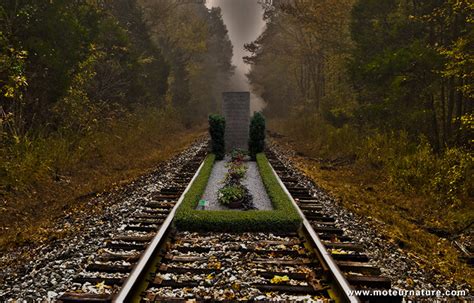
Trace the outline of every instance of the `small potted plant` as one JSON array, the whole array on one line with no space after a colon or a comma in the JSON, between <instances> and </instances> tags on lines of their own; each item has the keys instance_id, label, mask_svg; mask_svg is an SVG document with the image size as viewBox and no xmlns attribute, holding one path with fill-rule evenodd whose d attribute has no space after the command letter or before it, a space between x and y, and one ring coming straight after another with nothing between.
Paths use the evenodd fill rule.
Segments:
<instances>
[{"instance_id":1,"label":"small potted plant","mask_svg":"<svg viewBox=\"0 0 474 303\"><path fill-rule=\"evenodd\" d=\"M239 184L235 185L228 185L218 190L218 201L222 204L232 209L242 208L243 203L246 196L246 188Z\"/></svg>"},{"instance_id":2,"label":"small potted plant","mask_svg":"<svg viewBox=\"0 0 474 303\"><path fill-rule=\"evenodd\" d=\"M239 184L244 177L247 171L247 167L242 163L231 162L228 166L228 171L226 175L224 180L225 184Z\"/></svg>"}]
</instances>

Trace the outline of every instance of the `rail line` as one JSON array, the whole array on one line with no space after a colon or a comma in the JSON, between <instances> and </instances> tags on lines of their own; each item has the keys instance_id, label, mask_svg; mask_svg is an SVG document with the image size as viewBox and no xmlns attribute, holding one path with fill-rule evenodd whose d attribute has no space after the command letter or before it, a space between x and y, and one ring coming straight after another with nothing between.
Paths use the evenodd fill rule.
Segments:
<instances>
[{"instance_id":1,"label":"rail line","mask_svg":"<svg viewBox=\"0 0 474 303\"><path fill-rule=\"evenodd\" d=\"M137 267L147 256L147 252L167 222L171 221L178 202L195 175L207 153L207 146L203 146L190 161L183 165L172 179L168 186L163 188L152 196L152 201L142 201L140 210L128 219L122 235L117 236L106 241L103 248L93 257L93 261L72 281L75 289L65 293L57 299L61 302L112 302L118 291L122 289L128 277L137 272ZM97 284L104 293L94 294Z\"/></svg>"},{"instance_id":2,"label":"rail line","mask_svg":"<svg viewBox=\"0 0 474 303\"><path fill-rule=\"evenodd\" d=\"M69 292L59 298L59 302L170 302L232 300L264 301L273 300L289 301L315 299L321 302L359 302L366 299L350 296L350 291L355 288L388 289L391 285L390 279L382 276L379 268L370 265L362 248L335 226L335 220L320 213L322 205L315 201L311 194L285 166L272 151L267 151L267 156L281 185L293 202L303 219L302 229L294 233L193 233L175 230L172 223L175 212L192 182L199 172L206 153L204 149L183 167L173 180L175 186L164 188L134 217L126 228L133 231L133 235L125 234L106 243L105 248L85 270L90 274L78 277L75 282L82 285L82 292L86 283L95 284L108 289L104 294ZM391 302L384 298L372 298L370 302ZM393 302L399 302L401 298L392 298Z\"/></svg>"},{"instance_id":3,"label":"rail line","mask_svg":"<svg viewBox=\"0 0 474 303\"><path fill-rule=\"evenodd\" d=\"M343 230L337 227L335 219L323 213L323 205L313 197L307 185L301 182L296 174L291 171L277 156L274 151L270 150L266 152L268 159L287 193L291 196L293 201L304 218L304 224L310 233L315 233L310 237L322 245L319 250L329 259L328 264L332 263L337 269L332 272L336 274L341 274L349 285L343 288L346 293L351 289L373 289L382 290L391 288L391 280L383 276L379 268L370 264L370 259L364 252L364 248L353 239L345 235ZM362 301L379 302L400 302L402 298L398 297L368 297L366 298L357 298Z\"/></svg>"}]
</instances>

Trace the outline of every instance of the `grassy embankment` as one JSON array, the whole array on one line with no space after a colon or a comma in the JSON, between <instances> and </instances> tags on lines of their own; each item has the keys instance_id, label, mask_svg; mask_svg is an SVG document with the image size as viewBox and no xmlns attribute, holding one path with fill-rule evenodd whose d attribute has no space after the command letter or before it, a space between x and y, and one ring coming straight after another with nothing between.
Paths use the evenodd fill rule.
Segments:
<instances>
[{"instance_id":1,"label":"grassy embankment","mask_svg":"<svg viewBox=\"0 0 474 303\"><path fill-rule=\"evenodd\" d=\"M257 154L257 163L261 177L274 208L274 210L251 210L247 211L225 210L220 211L200 210L196 210L197 205L205 190L215 159L214 155L210 154L206 159L202 169L190 188L177 212L175 219L177 227L184 230L203 231L221 231L234 232L257 231L274 231L278 232L289 231L296 231L300 225L301 219L295 209L290 200L281 187L278 182L265 155L263 154Z\"/></svg>"},{"instance_id":2,"label":"grassy embankment","mask_svg":"<svg viewBox=\"0 0 474 303\"><path fill-rule=\"evenodd\" d=\"M25 143L21 142L8 150L0 150L3 161L0 165L0 171L4 172L0 179L0 246L2 250L25 244L37 245L46 241L61 237L74 229L65 227L59 231L52 228L55 221L66 213L74 214L101 212L101 205L91 205L87 203L91 198L116 189L153 170L159 163L167 160L186 148L194 141L205 133L204 127L187 130L179 123L176 114L165 110L151 109L118 122L106 131L96 131L83 136L73 135L38 138Z\"/></svg>"},{"instance_id":3,"label":"grassy embankment","mask_svg":"<svg viewBox=\"0 0 474 303\"><path fill-rule=\"evenodd\" d=\"M406 251L418 261L420 267L430 269L435 273L459 283L466 282L473 286L474 271L457 258L461 255L451 244L449 239L458 236L474 219L473 197L458 190L451 197L444 195L441 187L439 192L426 189L423 185L434 181L440 174L449 179L449 173L442 173L442 165L452 165L445 159L437 159L428 151L419 145L412 154L400 150L393 152L403 143L386 140L385 147L369 137L362 138L355 133L345 129L331 130L323 127L303 125L297 122L292 125L282 121L271 121L271 128L283 136L272 139L277 143L296 152L293 159L300 169L334 197L346 208L369 219L387 239ZM461 171L462 176L457 179L463 182L451 185L469 188L473 181L468 168ZM464 165L462 161L453 161L457 167ZM379 159L377 166L369 158ZM437 165L430 165L436 160ZM411 177L404 180L407 175Z\"/></svg>"}]
</instances>

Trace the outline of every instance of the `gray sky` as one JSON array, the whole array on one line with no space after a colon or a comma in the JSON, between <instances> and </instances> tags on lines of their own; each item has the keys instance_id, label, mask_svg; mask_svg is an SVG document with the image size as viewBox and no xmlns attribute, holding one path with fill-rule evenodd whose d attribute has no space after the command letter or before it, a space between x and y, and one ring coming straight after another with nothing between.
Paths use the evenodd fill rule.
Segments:
<instances>
[{"instance_id":1,"label":"gray sky","mask_svg":"<svg viewBox=\"0 0 474 303\"><path fill-rule=\"evenodd\" d=\"M261 6L257 2L257 0L207 0L205 4L209 7L213 7L217 6L221 8L224 22L226 24L233 47L233 63L236 67L235 75L232 80L232 90L241 91L251 91L245 74L249 71L250 66L244 63L242 58L248 54L244 49L244 44L254 41L260 35L264 28L265 24L263 20L263 11ZM260 110L264 107L262 100L257 96L251 93L251 111Z\"/></svg>"}]
</instances>

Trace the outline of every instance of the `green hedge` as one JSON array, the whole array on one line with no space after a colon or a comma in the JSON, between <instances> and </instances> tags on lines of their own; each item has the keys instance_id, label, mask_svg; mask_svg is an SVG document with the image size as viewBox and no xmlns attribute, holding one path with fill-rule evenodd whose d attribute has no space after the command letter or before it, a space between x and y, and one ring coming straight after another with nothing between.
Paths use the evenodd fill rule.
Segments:
<instances>
[{"instance_id":1,"label":"green hedge","mask_svg":"<svg viewBox=\"0 0 474 303\"><path fill-rule=\"evenodd\" d=\"M256 231L271 231L275 232L292 231L296 231L300 225L301 219L295 209L290 200L280 186L264 154L257 154L257 162L263 182L266 188L275 210L265 211L252 210L248 211L234 211L230 210L218 211L196 210L197 205L204 192L215 160L215 156L211 154L206 159L203 167L200 173L185 196L183 201L175 216L175 223L178 229L194 231L212 231L233 232Z\"/></svg>"},{"instance_id":2,"label":"green hedge","mask_svg":"<svg viewBox=\"0 0 474 303\"><path fill-rule=\"evenodd\" d=\"M224 117L220 115L216 114L209 115L209 131L211 139L212 152L216 155L216 159L221 160L225 157L225 134L226 122Z\"/></svg>"},{"instance_id":3,"label":"green hedge","mask_svg":"<svg viewBox=\"0 0 474 303\"><path fill-rule=\"evenodd\" d=\"M262 113L258 112L255 112L252 118L250 123L249 134L249 141L248 146L250 155L254 160L257 154L263 152L265 144L265 119Z\"/></svg>"}]
</instances>

